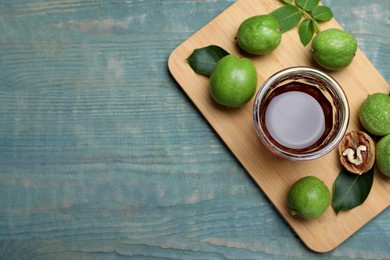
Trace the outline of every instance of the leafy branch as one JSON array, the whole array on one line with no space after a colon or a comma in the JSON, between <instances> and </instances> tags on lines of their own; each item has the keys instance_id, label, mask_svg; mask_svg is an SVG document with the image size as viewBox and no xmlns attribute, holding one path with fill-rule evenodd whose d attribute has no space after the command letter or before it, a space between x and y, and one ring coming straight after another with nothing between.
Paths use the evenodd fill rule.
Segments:
<instances>
[{"instance_id":1,"label":"leafy branch","mask_svg":"<svg viewBox=\"0 0 390 260\"><path fill-rule=\"evenodd\" d=\"M333 14L332 10L328 7L323 5L319 6L319 0L281 0L285 5L275 10L271 13L279 22L281 27L281 31L285 32L299 25L298 32L300 39L301 43L305 46L310 42L313 37L315 33L319 33L321 31L318 23L331 20L333 18Z\"/></svg>"}]
</instances>

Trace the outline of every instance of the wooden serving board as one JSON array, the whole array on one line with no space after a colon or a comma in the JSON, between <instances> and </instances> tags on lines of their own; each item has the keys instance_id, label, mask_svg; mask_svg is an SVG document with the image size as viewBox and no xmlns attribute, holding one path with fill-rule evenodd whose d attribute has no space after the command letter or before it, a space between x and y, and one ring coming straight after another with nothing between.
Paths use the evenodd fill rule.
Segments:
<instances>
[{"instance_id":1,"label":"wooden serving board","mask_svg":"<svg viewBox=\"0 0 390 260\"><path fill-rule=\"evenodd\" d=\"M169 70L185 92L226 144L247 171L304 243L312 250L318 252L326 252L332 250L390 205L390 179L376 172L372 190L364 204L347 212L340 212L337 216L331 207L318 219L307 221L291 215L287 205L287 191L296 180L309 175L316 176L323 180L330 190L341 168L337 151L335 150L323 158L307 162L294 162L278 158L268 153L258 139L253 125L252 118L253 99L242 108L227 108L217 105L212 99L209 92L209 79L194 72L185 60L195 49L211 45L219 45L233 55L249 57L255 64L259 75L259 87L270 76L281 69L299 65L316 66L311 59L308 47L304 48L299 40L296 28L284 34L280 46L271 54L264 56L251 56L240 51L235 42L235 35L238 27L243 20L254 15L266 14L281 6L280 0L240 0L234 4L179 46L171 54L168 61ZM362 52L358 50L353 62L350 66L338 72L329 72L340 84L344 89L349 100L351 116L348 131L361 129L358 118L358 110L361 103L370 93L380 92L389 93L390 89L388 83L373 66ZM342 28L334 19L328 22L320 24L322 29L331 28Z\"/></svg>"}]
</instances>

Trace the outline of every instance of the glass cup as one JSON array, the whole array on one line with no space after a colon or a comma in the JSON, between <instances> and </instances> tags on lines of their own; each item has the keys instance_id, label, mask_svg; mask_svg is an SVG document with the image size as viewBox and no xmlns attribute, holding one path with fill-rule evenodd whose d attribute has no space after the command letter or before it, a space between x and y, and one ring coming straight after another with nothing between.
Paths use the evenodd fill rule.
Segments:
<instances>
[{"instance_id":1,"label":"glass cup","mask_svg":"<svg viewBox=\"0 0 390 260\"><path fill-rule=\"evenodd\" d=\"M296 161L317 159L329 153L337 146L344 136L348 127L349 119L349 106L347 98L342 88L331 76L315 68L301 66L284 69L274 74L262 84L256 95L253 110L253 117L255 129L260 140L269 151L280 157Z\"/></svg>"}]
</instances>

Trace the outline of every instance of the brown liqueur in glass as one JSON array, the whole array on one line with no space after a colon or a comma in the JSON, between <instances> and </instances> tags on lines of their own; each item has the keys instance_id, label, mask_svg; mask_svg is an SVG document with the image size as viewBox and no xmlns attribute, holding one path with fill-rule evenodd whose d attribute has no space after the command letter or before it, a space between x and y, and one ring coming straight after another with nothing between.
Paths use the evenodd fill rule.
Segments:
<instances>
[{"instance_id":1,"label":"brown liqueur in glass","mask_svg":"<svg viewBox=\"0 0 390 260\"><path fill-rule=\"evenodd\" d=\"M333 117L333 109L332 105L321 90L321 86L316 84L312 85L297 81L293 81L277 86L268 95L267 99L261 106L259 110L261 124L268 139L276 146L286 151L299 154L306 153L326 144L329 133L332 131L334 122Z\"/></svg>"}]
</instances>

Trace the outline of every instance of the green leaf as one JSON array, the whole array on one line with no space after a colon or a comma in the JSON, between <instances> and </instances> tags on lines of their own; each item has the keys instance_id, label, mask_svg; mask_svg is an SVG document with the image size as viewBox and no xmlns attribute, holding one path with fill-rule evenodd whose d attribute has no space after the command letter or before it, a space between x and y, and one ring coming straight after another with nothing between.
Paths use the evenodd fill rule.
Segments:
<instances>
[{"instance_id":1,"label":"green leaf","mask_svg":"<svg viewBox=\"0 0 390 260\"><path fill-rule=\"evenodd\" d=\"M305 19L300 25L298 31L301 43L305 46L310 42L313 37L314 33L314 25L312 20L310 19Z\"/></svg>"},{"instance_id":2,"label":"green leaf","mask_svg":"<svg viewBox=\"0 0 390 260\"><path fill-rule=\"evenodd\" d=\"M295 0L297 6L301 7L302 9L306 11L310 11L317 6L318 6L319 2L319 0Z\"/></svg>"},{"instance_id":3,"label":"green leaf","mask_svg":"<svg viewBox=\"0 0 390 260\"><path fill-rule=\"evenodd\" d=\"M230 54L222 48L215 45L211 45L206 47L195 49L191 55L187 59L191 67L196 73L204 75L208 77L210 76L219 60L225 56Z\"/></svg>"},{"instance_id":4,"label":"green leaf","mask_svg":"<svg viewBox=\"0 0 390 260\"><path fill-rule=\"evenodd\" d=\"M329 7L325 6L316 6L312 11L312 16L315 20L320 21L328 21L332 19L333 17L333 13L331 9Z\"/></svg>"},{"instance_id":5,"label":"green leaf","mask_svg":"<svg viewBox=\"0 0 390 260\"><path fill-rule=\"evenodd\" d=\"M341 210L349 210L360 205L365 201L369 194L373 183L374 175L374 168L365 173L361 175L352 174L345 169L342 170L337 177L333 186L333 193L332 206L337 215Z\"/></svg>"},{"instance_id":6,"label":"green leaf","mask_svg":"<svg viewBox=\"0 0 390 260\"><path fill-rule=\"evenodd\" d=\"M288 4L292 4L294 0L282 0L283 3Z\"/></svg>"},{"instance_id":7,"label":"green leaf","mask_svg":"<svg viewBox=\"0 0 390 260\"><path fill-rule=\"evenodd\" d=\"M302 13L300 9L298 7L290 5L280 7L272 12L271 13L279 22L281 28L281 32L285 32L293 28L298 25L302 17Z\"/></svg>"}]
</instances>

